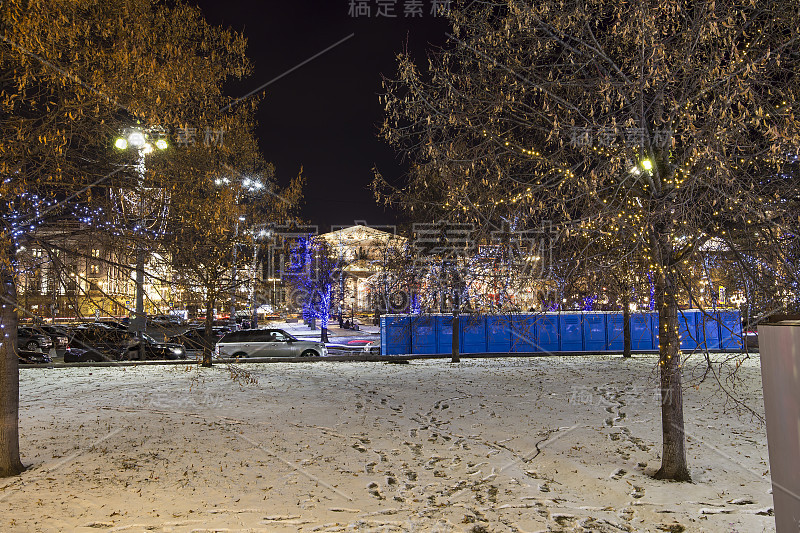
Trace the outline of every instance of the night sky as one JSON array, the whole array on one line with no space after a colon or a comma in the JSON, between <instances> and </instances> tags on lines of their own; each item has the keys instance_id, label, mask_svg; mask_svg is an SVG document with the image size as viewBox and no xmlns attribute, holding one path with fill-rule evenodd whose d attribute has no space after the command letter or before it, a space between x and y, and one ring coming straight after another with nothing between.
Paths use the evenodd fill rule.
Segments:
<instances>
[{"instance_id":1,"label":"night sky","mask_svg":"<svg viewBox=\"0 0 800 533\"><path fill-rule=\"evenodd\" d=\"M259 142L266 159L276 165L279 182L285 183L303 167L306 178L305 200L301 215L324 231L332 224L351 224L357 219L372 224L393 224L399 222L398 214L377 205L369 186L374 165L390 180L400 180L407 167L399 156L376 135L384 116L377 96L382 92L381 75L395 77L397 54L407 49L421 65L427 65L426 55L429 48L444 45L448 28L444 19L430 14L434 0L417 0L423 11L422 17L404 17L404 11L414 0L394 1L396 18L378 17L378 0L353 3L371 6L371 16L352 17L349 13L351 0L228 0L194 0L211 24L229 27L242 32L248 38L248 54L254 65L254 74L243 83L231 84L225 92L239 98L352 34L351 38L267 87L257 115Z\"/></svg>"}]
</instances>

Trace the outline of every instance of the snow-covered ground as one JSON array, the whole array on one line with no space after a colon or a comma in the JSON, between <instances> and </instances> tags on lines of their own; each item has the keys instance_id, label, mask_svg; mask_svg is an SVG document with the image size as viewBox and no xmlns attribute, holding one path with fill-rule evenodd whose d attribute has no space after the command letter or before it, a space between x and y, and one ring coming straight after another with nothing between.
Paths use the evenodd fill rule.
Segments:
<instances>
[{"instance_id":1,"label":"snow-covered ground","mask_svg":"<svg viewBox=\"0 0 800 533\"><path fill-rule=\"evenodd\" d=\"M483 532L525 531L598 532L642 531L751 533L774 530L765 428L746 415L737 416L708 380L684 392L692 484L661 482L650 477L660 464L660 420L654 357L587 356L470 360L453 365L443 360L416 361L409 364L315 362L242 365L232 372L222 365L206 370L188 366L21 369L21 443L24 462L32 467L19 478L0 481L0 531L156 531ZM740 392L758 411L762 409L760 375L757 358L742 366Z\"/></svg>"}]
</instances>

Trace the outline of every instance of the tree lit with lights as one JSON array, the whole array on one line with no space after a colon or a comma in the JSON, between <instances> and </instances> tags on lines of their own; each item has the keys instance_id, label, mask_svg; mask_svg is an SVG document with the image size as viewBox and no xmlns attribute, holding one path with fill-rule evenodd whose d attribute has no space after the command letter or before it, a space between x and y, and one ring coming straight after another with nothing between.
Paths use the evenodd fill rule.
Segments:
<instances>
[{"instance_id":1,"label":"tree lit with lights","mask_svg":"<svg viewBox=\"0 0 800 533\"><path fill-rule=\"evenodd\" d=\"M41 225L78 222L93 231L106 229L120 235L130 228L120 227L114 215L120 203L110 192L128 190L143 177L123 151L120 131L137 123L149 128L158 125L177 128L189 122L223 130L244 123L253 101L225 114L219 111L231 101L222 94L223 81L248 74L244 39L231 31L208 26L198 9L180 4L169 6L150 0L103 2L95 0L79 3L7 0L0 10L4 30L0 44L0 82L3 88L0 97L0 178L3 218L0 257L3 281L0 294L2 298L0 359L0 477L19 473L23 468L18 455L18 373L16 352L18 251ZM157 157L161 143L157 139L143 179L145 189L161 189L172 199L182 184L180 176L169 172L169 160ZM155 235L143 235L135 239L146 244ZM129 137L124 143L137 143L142 139Z\"/></svg>"},{"instance_id":2,"label":"tree lit with lights","mask_svg":"<svg viewBox=\"0 0 800 533\"><path fill-rule=\"evenodd\" d=\"M728 244L732 262L743 248L772 265L786 264L791 248L780 240L797 234L797 180L793 179L800 136L796 108L800 62L798 54L797 2L715 2L702 5L687 1L587 2L525 2L510 0L491 4L473 3L451 12L451 44L433 56L429 72L421 71L406 55L400 58L397 80L386 80L384 138L413 159L407 184L398 189L376 176L377 194L418 214L434 214L496 230L504 220L517 220L521 228L533 228L547 219L571 238L573 257L593 255L621 271L627 265L652 280L652 299L659 316L663 449L659 479L690 480L684 433L679 325L679 296L697 301L692 268L702 263L703 247L715 238ZM798 275L782 269L784 279Z\"/></svg>"}]
</instances>

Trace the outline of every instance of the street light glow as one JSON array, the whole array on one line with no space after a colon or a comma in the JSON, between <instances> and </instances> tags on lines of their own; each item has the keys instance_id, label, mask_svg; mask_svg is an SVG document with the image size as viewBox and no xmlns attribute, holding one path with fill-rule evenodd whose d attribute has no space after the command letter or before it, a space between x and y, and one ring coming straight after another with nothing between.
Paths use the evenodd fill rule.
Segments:
<instances>
[{"instance_id":1,"label":"street light glow","mask_svg":"<svg viewBox=\"0 0 800 533\"><path fill-rule=\"evenodd\" d=\"M647 171L648 171L652 170L653 166L651 161L648 159L644 159L641 163L643 169Z\"/></svg>"},{"instance_id":2,"label":"street light glow","mask_svg":"<svg viewBox=\"0 0 800 533\"><path fill-rule=\"evenodd\" d=\"M126 139L121 137L116 139L115 143L115 147L118 149L123 150L127 149L128 145L128 143Z\"/></svg>"},{"instance_id":3,"label":"street light glow","mask_svg":"<svg viewBox=\"0 0 800 533\"><path fill-rule=\"evenodd\" d=\"M133 146L137 148L143 146L146 142L145 135L139 131L135 131L130 134L128 138L128 142Z\"/></svg>"},{"instance_id":4,"label":"street light glow","mask_svg":"<svg viewBox=\"0 0 800 533\"><path fill-rule=\"evenodd\" d=\"M168 147L168 143L163 139L158 139L155 144L158 149L163 150L167 148Z\"/></svg>"}]
</instances>

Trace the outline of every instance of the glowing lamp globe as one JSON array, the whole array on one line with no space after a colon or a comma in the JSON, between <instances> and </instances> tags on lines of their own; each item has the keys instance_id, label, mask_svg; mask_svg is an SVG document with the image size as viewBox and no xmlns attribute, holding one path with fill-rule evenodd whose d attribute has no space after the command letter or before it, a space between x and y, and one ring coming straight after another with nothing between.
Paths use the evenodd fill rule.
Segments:
<instances>
[{"instance_id":1,"label":"glowing lamp globe","mask_svg":"<svg viewBox=\"0 0 800 533\"><path fill-rule=\"evenodd\" d=\"M145 136L142 132L137 131L130 133L128 140L131 145L137 148L143 146L146 142Z\"/></svg>"}]
</instances>

